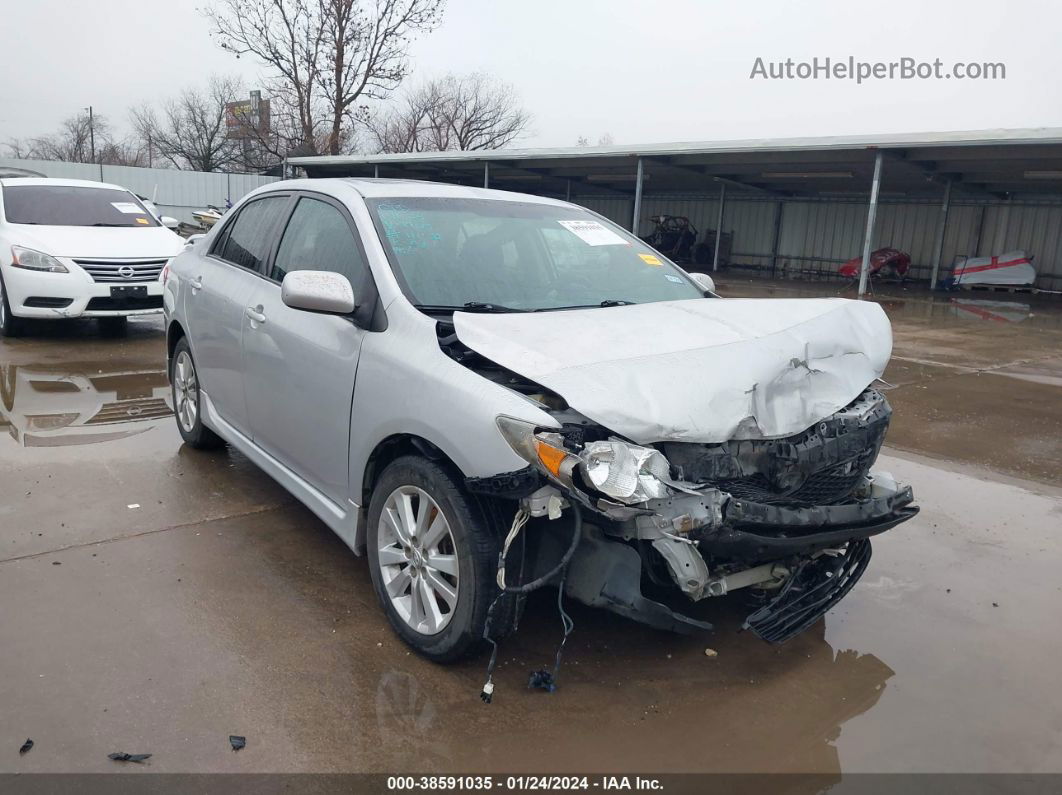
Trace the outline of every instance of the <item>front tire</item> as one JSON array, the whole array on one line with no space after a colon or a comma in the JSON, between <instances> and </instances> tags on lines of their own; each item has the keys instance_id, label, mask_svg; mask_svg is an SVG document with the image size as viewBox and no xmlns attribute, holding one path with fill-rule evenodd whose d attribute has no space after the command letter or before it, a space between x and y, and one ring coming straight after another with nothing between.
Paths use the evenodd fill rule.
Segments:
<instances>
[{"instance_id":1,"label":"front tire","mask_svg":"<svg viewBox=\"0 0 1062 795\"><path fill-rule=\"evenodd\" d=\"M489 609L498 592L494 579L497 565L498 541L479 505L469 498L452 475L436 463L416 456L403 456L386 467L374 486L368 514L367 553L373 587L395 633L418 653L436 662L453 662L479 649ZM510 609L508 596L496 606L491 625L504 629Z\"/></svg>"},{"instance_id":2,"label":"front tire","mask_svg":"<svg viewBox=\"0 0 1062 795\"><path fill-rule=\"evenodd\" d=\"M10 338L20 336L23 330L23 324L20 318L15 317L12 313L2 275L0 273L0 337Z\"/></svg>"},{"instance_id":3,"label":"front tire","mask_svg":"<svg viewBox=\"0 0 1062 795\"><path fill-rule=\"evenodd\" d=\"M186 338L181 337L174 350L170 375L173 409L179 431L185 443L196 449L215 449L224 445L224 441L211 430L203 425L201 415L201 395L197 373L191 351Z\"/></svg>"}]
</instances>

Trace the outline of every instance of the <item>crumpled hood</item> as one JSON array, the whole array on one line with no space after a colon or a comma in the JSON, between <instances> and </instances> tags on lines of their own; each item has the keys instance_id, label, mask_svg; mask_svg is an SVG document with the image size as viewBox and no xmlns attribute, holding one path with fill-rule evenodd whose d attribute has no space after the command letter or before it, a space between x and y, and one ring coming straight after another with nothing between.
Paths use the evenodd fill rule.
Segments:
<instances>
[{"instance_id":1,"label":"crumpled hood","mask_svg":"<svg viewBox=\"0 0 1062 795\"><path fill-rule=\"evenodd\" d=\"M556 312L495 314L454 313L454 324L459 339L477 353L561 395L573 408L609 429L641 444L663 441L722 442L730 439L783 437L797 433L846 406L883 372L892 351L891 325L878 303L836 299L720 299L690 300Z\"/></svg>"},{"instance_id":2,"label":"crumpled hood","mask_svg":"<svg viewBox=\"0 0 1062 795\"><path fill-rule=\"evenodd\" d=\"M18 227L20 231L17 237L12 235L12 242L58 257L93 259L97 258L116 259L157 258L171 257L182 251L185 242L178 235L163 226L138 228L134 227L91 227L73 226L27 225Z\"/></svg>"}]
</instances>

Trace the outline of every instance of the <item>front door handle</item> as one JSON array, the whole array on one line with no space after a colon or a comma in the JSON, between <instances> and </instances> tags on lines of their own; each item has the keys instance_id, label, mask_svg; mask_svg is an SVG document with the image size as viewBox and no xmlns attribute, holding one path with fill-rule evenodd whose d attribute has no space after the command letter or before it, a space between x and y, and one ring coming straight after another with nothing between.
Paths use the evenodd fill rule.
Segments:
<instances>
[{"instance_id":1,"label":"front door handle","mask_svg":"<svg viewBox=\"0 0 1062 795\"><path fill-rule=\"evenodd\" d=\"M263 312L263 305L259 305L255 307L246 307L245 314L253 323L264 324L266 321L266 316Z\"/></svg>"},{"instance_id":2,"label":"front door handle","mask_svg":"<svg viewBox=\"0 0 1062 795\"><path fill-rule=\"evenodd\" d=\"M190 282L190 287L193 294L197 293L202 288L203 284L202 276L198 276Z\"/></svg>"}]
</instances>

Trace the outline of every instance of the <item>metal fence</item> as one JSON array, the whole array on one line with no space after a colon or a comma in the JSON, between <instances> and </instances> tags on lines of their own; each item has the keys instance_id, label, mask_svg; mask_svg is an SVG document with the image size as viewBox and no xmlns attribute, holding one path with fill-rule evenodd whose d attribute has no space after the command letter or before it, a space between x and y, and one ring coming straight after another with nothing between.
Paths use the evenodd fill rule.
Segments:
<instances>
[{"instance_id":1,"label":"metal fence","mask_svg":"<svg viewBox=\"0 0 1062 795\"><path fill-rule=\"evenodd\" d=\"M866 199L843 200L747 198L726 197L723 230L733 234L731 262L776 277L833 278L840 264L861 254L867 211ZM1062 205L1055 203L1013 202L973 202L954 199L948 216L940 273L946 276L959 256L990 256L1021 248L1032 257L1038 274L1037 286L1050 290L1062 290ZM935 202L914 203L883 199L878 208L874 248L895 247L912 255L912 278L929 280L941 205ZM719 199L709 196L645 196L642 201L639 232L644 235L652 228L650 217L661 214L687 216L701 233L715 228ZM633 206L631 198L575 196L577 202L629 228Z\"/></svg>"},{"instance_id":2,"label":"metal fence","mask_svg":"<svg viewBox=\"0 0 1062 795\"><path fill-rule=\"evenodd\" d=\"M749 198L726 198L723 229L733 234L731 262L769 275L832 278L841 263L860 254L867 210L866 199L841 200ZM1038 274L1037 285L1048 290L1062 290L1062 206L1057 203L1004 202L967 202L954 199L948 218L940 272L945 276L958 256L989 256L1020 248L1032 256ZM94 180L117 184L155 201L162 212L184 221L193 221L191 213L208 205L223 206L227 199L234 202L255 188L276 181L274 177L0 158L0 165L30 169L48 176ZM939 203L882 200L878 212L875 248L890 246L911 254L913 279L929 279L940 212ZM651 227L650 217L663 214L687 216L702 233L715 227L718 208L717 196L656 196L649 194L643 197L639 230L644 235ZM631 198L576 196L572 199L628 228L633 208Z\"/></svg>"},{"instance_id":3,"label":"metal fence","mask_svg":"<svg viewBox=\"0 0 1062 795\"><path fill-rule=\"evenodd\" d=\"M251 174L231 174L173 170L7 158L0 158L0 166L28 169L49 177L94 180L119 185L149 199L153 198L162 213L191 223L193 211L202 209L211 204L222 208L228 199L234 203L247 193L262 185L277 181L276 177L267 177Z\"/></svg>"}]
</instances>

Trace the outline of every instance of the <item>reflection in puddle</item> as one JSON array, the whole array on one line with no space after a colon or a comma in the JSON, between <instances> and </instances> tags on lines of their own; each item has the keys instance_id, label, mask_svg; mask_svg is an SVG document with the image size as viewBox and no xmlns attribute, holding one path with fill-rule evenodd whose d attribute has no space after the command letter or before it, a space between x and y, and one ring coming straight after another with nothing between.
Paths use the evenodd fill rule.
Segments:
<instances>
[{"instance_id":1,"label":"reflection in puddle","mask_svg":"<svg viewBox=\"0 0 1062 795\"><path fill-rule=\"evenodd\" d=\"M380 748L397 750L404 749L416 753L417 769L432 770L444 769L444 763L452 761L448 745L442 739L445 735L437 724L438 713L426 687L422 687L418 678L409 673L390 671L380 677L376 694L376 712ZM405 759L406 765L415 760Z\"/></svg>"},{"instance_id":2,"label":"reflection in puddle","mask_svg":"<svg viewBox=\"0 0 1062 795\"><path fill-rule=\"evenodd\" d=\"M28 365L0 364L0 428L6 425L8 433L22 447L54 447L91 444L131 437L153 429L159 420L171 414L169 387L164 369L138 369L90 373L73 371L67 366Z\"/></svg>"},{"instance_id":3,"label":"reflection in puddle","mask_svg":"<svg viewBox=\"0 0 1062 795\"><path fill-rule=\"evenodd\" d=\"M1050 313L1035 313L1030 303L1008 300L990 300L951 296L943 296L911 301L882 298L877 301L893 319L914 318L929 320L936 326L940 320L946 325L952 320L1005 324L1030 323L1039 327L1058 327L1060 317Z\"/></svg>"},{"instance_id":4,"label":"reflection in puddle","mask_svg":"<svg viewBox=\"0 0 1062 795\"><path fill-rule=\"evenodd\" d=\"M1031 308L1030 304L1007 301L982 300L958 298L952 298L950 302L957 316L961 318L987 321L999 323L1015 323L1025 321L1031 314Z\"/></svg>"},{"instance_id":5,"label":"reflection in puddle","mask_svg":"<svg viewBox=\"0 0 1062 795\"><path fill-rule=\"evenodd\" d=\"M555 771L570 772L589 769L702 770L706 772L810 772L819 779L792 791L815 792L840 780L843 768L838 743L844 725L877 705L895 671L875 655L832 647L825 639L825 622L819 622L804 639L799 653L772 657L772 665L731 649L708 677L696 669L704 664L698 658L689 669L670 661L664 671L635 651L641 665L628 665L616 657L580 671L555 695L523 701L514 693L488 708L470 700L475 696L464 692L448 698L449 686L438 684L435 668L411 673L389 670L377 680L374 708L378 735L370 742L376 762L398 769L430 772L540 769L546 759ZM668 681L666 702L659 702L666 719L632 722L631 717L647 715L645 703L661 696L660 681ZM474 716L482 712L490 720L507 719L508 731L486 731ZM734 687L755 677L757 694L751 702ZM709 713L741 719L704 720Z\"/></svg>"}]
</instances>

